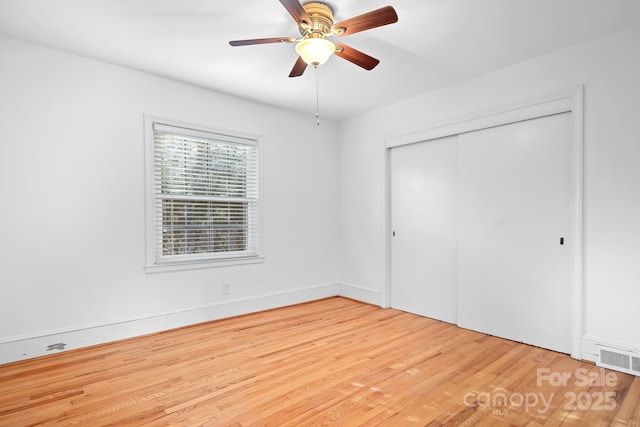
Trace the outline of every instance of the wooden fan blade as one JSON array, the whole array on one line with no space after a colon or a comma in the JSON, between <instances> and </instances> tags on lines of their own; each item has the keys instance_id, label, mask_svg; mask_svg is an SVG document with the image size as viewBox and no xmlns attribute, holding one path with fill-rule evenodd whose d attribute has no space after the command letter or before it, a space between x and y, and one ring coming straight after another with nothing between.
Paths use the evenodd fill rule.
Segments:
<instances>
[{"instance_id":1,"label":"wooden fan blade","mask_svg":"<svg viewBox=\"0 0 640 427\"><path fill-rule=\"evenodd\" d=\"M337 49L336 50L335 55L336 55L361 67L367 70L371 70L379 64L379 60L368 55L362 52L341 43L335 43Z\"/></svg>"},{"instance_id":2,"label":"wooden fan blade","mask_svg":"<svg viewBox=\"0 0 640 427\"><path fill-rule=\"evenodd\" d=\"M296 22L299 28L303 23L309 26L312 22L311 19L300 2L297 0L280 0L280 2L287 10Z\"/></svg>"},{"instance_id":3,"label":"wooden fan blade","mask_svg":"<svg viewBox=\"0 0 640 427\"><path fill-rule=\"evenodd\" d=\"M278 43L284 43L295 42L296 40L295 38L287 37L282 37L278 38L271 38L251 39L243 40L229 41L230 46L240 46L261 44Z\"/></svg>"},{"instance_id":4,"label":"wooden fan blade","mask_svg":"<svg viewBox=\"0 0 640 427\"><path fill-rule=\"evenodd\" d=\"M386 6L355 17L336 23L332 27L332 31L334 35L340 36L344 36L352 34L374 28L394 23L398 21L398 17L395 10L392 6Z\"/></svg>"},{"instance_id":5,"label":"wooden fan blade","mask_svg":"<svg viewBox=\"0 0 640 427\"><path fill-rule=\"evenodd\" d=\"M289 75L289 77L298 77L302 75L306 69L307 65L307 63L299 56L294 66Z\"/></svg>"}]
</instances>

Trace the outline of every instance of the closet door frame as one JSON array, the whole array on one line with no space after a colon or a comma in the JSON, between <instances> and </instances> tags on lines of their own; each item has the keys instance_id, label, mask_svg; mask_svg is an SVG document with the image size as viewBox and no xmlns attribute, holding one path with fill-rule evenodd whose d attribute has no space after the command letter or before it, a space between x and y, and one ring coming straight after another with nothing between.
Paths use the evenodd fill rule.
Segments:
<instances>
[{"instance_id":1,"label":"closet door frame","mask_svg":"<svg viewBox=\"0 0 640 427\"><path fill-rule=\"evenodd\" d=\"M486 110L425 126L424 128L392 135L385 139L385 180L386 184L385 195L385 260L386 278L383 293L383 307L390 307L391 285L391 210L390 199L391 179L390 154L393 147L422 142L444 137L556 114L570 112L572 132L571 139L571 216L569 237L573 243L570 258L570 275L571 301L569 301L571 342L571 358L582 359L581 339L583 332L583 294L584 290L583 257L583 156L584 146L583 135L584 113L583 105L584 95L584 86L579 86L568 90L562 91L546 96Z\"/></svg>"}]
</instances>

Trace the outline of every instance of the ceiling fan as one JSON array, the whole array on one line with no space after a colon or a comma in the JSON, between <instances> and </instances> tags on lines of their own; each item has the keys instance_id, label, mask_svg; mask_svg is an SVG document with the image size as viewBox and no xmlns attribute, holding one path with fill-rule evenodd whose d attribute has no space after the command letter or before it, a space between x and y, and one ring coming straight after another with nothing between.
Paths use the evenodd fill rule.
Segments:
<instances>
[{"instance_id":1,"label":"ceiling fan","mask_svg":"<svg viewBox=\"0 0 640 427\"><path fill-rule=\"evenodd\" d=\"M278 37L230 41L230 46L239 46L274 43L296 43L295 49L299 56L288 77L297 77L302 75L308 64L317 67L327 61L332 53L369 71L378 65L379 60L344 44L327 40L328 36L342 37L363 31L397 22L398 18L396 12L392 6L387 6L335 23L331 6L321 2L310 2L302 4L297 0L279 0L295 21L303 38L299 39L291 37Z\"/></svg>"}]
</instances>

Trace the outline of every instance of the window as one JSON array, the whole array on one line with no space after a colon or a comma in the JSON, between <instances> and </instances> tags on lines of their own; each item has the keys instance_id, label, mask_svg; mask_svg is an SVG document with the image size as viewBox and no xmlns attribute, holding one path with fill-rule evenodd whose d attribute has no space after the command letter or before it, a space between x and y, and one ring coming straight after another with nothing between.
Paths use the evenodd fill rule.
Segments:
<instances>
[{"instance_id":1,"label":"window","mask_svg":"<svg viewBox=\"0 0 640 427\"><path fill-rule=\"evenodd\" d=\"M237 263L259 259L258 139L230 134L201 127L146 117L147 147L147 269L176 269L209 266L213 263Z\"/></svg>"}]
</instances>

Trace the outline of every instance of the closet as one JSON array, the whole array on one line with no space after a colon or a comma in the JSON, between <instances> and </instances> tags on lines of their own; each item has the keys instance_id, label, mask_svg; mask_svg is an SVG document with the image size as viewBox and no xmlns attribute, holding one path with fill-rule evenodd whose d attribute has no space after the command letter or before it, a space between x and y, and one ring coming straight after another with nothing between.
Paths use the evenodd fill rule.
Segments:
<instances>
[{"instance_id":1,"label":"closet","mask_svg":"<svg viewBox=\"0 0 640 427\"><path fill-rule=\"evenodd\" d=\"M390 307L457 324L462 327L566 353L571 353L571 280L572 150L572 121L570 111L480 129L391 148L389 153L390 241Z\"/></svg>"}]
</instances>

